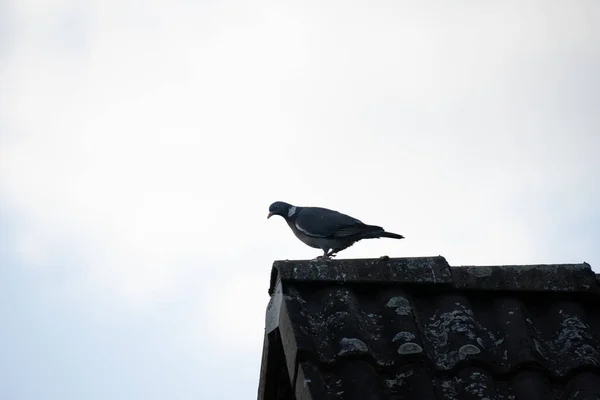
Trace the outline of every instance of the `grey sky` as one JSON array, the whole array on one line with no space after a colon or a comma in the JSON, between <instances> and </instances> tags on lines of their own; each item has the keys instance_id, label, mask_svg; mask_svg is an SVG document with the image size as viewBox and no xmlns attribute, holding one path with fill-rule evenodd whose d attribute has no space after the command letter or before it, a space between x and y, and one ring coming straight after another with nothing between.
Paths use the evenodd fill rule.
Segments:
<instances>
[{"instance_id":1,"label":"grey sky","mask_svg":"<svg viewBox=\"0 0 600 400\"><path fill-rule=\"evenodd\" d=\"M600 5L595 1L419 2L238 2L29 0L0 2L0 326L0 377L0 396L4 399L227 399L255 397L270 269L273 259L311 258L319 254L296 240L282 220L265 220L269 203L276 200L334 208L407 237L401 242L386 240L362 242L341 253L342 257L445 255L451 265L583 262L600 272L600 162L597 155L600 148Z\"/></svg>"}]
</instances>

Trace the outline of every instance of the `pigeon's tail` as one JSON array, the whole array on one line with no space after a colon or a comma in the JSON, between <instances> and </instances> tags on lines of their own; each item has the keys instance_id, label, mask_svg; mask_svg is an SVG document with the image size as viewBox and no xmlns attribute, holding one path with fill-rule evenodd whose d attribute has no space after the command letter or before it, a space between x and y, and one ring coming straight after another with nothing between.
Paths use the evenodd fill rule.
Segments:
<instances>
[{"instance_id":1,"label":"pigeon's tail","mask_svg":"<svg viewBox=\"0 0 600 400\"><path fill-rule=\"evenodd\" d=\"M402 239L405 237L403 236L398 234L385 231L382 227L371 225L369 225L370 230L366 233L364 237L367 238L385 238Z\"/></svg>"},{"instance_id":2,"label":"pigeon's tail","mask_svg":"<svg viewBox=\"0 0 600 400\"><path fill-rule=\"evenodd\" d=\"M398 239L403 239L404 237L404 236L397 234L389 232L383 231L385 232L381 232L377 235L380 237L384 237Z\"/></svg>"}]
</instances>

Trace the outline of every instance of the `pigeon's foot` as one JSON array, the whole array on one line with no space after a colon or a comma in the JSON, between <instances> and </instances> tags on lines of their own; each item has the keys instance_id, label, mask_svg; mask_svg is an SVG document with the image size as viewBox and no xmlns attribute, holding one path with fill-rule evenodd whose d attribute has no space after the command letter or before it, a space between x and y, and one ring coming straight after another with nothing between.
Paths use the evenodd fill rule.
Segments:
<instances>
[{"instance_id":1,"label":"pigeon's foot","mask_svg":"<svg viewBox=\"0 0 600 400\"><path fill-rule=\"evenodd\" d=\"M326 257L331 258L337 256L337 254L332 251L328 253L327 253Z\"/></svg>"},{"instance_id":2,"label":"pigeon's foot","mask_svg":"<svg viewBox=\"0 0 600 400\"><path fill-rule=\"evenodd\" d=\"M320 255L313 259L313 260L318 261L324 261L331 260L331 256L329 255Z\"/></svg>"}]
</instances>

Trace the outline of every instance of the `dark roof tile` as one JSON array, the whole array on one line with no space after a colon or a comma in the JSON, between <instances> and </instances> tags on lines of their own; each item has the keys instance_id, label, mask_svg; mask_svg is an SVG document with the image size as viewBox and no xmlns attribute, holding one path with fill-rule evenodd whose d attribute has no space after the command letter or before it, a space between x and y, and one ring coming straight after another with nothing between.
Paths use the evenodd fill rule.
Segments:
<instances>
[{"instance_id":1,"label":"dark roof tile","mask_svg":"<svg viewBox=\"0 0 600 400\"><path fill-rule=\"evenodd\" d=\"M535 399L600 398L600 293L595 276L588 265L491 267L477 272L473 266L463 272L457 267L452 268L440 257L420 259L372 260L361 267L360 260L346 260L327 263L303 262L275 262L270 293L274 293L267 314L267 334L275 329L279 331L291 383L295 382L296 399L432 399L439 398L484 399Z\"/></svg>"}]
</instances>

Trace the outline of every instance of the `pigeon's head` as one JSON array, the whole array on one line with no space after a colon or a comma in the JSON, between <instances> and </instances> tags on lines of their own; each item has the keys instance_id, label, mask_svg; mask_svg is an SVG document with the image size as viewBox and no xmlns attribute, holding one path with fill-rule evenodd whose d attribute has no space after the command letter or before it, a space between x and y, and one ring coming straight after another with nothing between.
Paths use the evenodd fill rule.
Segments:
<instances>
[{"instance_id":1,"label":"pigeon's head","mask_svg":"<svg viewBox=\"0 0 600 400\"><path fill-rule=\"evenodd\" d=\"M271 204L269 208L268 218L274 215L278 215L284 217L282 218L287 218L293 215L295 211L296 207L295 207L290 204L280 201L278 201Z\"/></svg>"}]
</instances>

